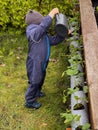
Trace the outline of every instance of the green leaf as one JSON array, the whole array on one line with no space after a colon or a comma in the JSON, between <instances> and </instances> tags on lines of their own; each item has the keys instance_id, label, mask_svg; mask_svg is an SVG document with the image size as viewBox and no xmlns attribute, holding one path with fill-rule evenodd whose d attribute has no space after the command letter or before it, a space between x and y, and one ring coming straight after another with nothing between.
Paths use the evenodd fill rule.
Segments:
<instances>
[{"instance_id":1,"label":"green leaf","mask_svg":"<svg viewBox=\"0 0 98 130\"><path fill-rule=\"evenodd\" d=\"M68 88L68 90L67 94L70 95L79 90L79 88L73 89L75 88Z\"/></svg>"},{"instance_id":2,"label":"green leaf","mask_svg":"<svg viewBox=\"0 0 98 130\"><path fill-rule=\"evenodd\" d=\"M66 71L67 75L72 76L78 74L78 69L75 67L71 68L73 69L67 69Z\"/></svg>"},{"instance_id":3,"label":"green leaf","mask_svg":"<svg viewBox=\"0 0 98 130\"><path fill-rule=\"evenodd\" d=\"M61 76L62 77L64 77L66 71L64 71Z\"/></svg>"},{"instance_id":4,"label":"green leaf","mask_svg":"<svg viewBox=\"0 0 98 130\"><path fill-rule=\"evenodd\" d=\"M13 55L13 51L10 51L9 56Z\"/></svg>"},{"instance_id":5,"label":"green leaf","mask_svg":"<svg viewBox=\"0 0 98 130\"><path fill-rule=\"evenodd\" d=\"M78 100L81 98L78 96L74 96L75 99Z\"/></svg>"},{"instance_id":6,"label":"green leaf","mask_svg":"<svg viewBox=\"0 0 98 130\"><path fill-rule=\"evenodd\" d=\"M63 103L66 103L67 99L67 96L63 96Z\"/></svg>"},{"instance_id":7,"label":"green leaf","mask_svg":"<svg viewBox=\"0 0 98 130\"><path fill-rule=\"evenodd\" d=\"M83 125L82 130L89 130L91 125L89 123L85 123L87 124Z\"/></svg>"},{"instance_id":8,"label":"green leaf","mask_svg":"<svg viewBox=\"0 0 98 130\"><path fill-rule=\"evenodd\" d=\"M84 93L88 93L88 86L83 86L83 89Z\"/></svg>"},{"instance_id":9,"label":"green leaf","mask_svg":"<svg viewBox=\"0 0 98 130\"><path fill-rule=\"evenodd\" d=\"M75 121L77 122L80 121L81 115L79 115L75 114L74 116L73 114L74 120Z\"/></svg>"}]
</instances>

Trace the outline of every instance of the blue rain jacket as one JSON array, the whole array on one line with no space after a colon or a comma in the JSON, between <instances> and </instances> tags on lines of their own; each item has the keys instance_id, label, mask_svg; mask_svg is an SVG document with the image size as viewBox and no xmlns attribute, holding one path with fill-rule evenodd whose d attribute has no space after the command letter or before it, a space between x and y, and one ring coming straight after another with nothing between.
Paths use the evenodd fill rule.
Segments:
<instances>
[{"instance_id":1,"label":"blue rain jacket","mask_svg":"<svg viewBox=\"0 0 98 130\"><path fill-rule=\"evenodd\" d=\"M64 37L60 37L59 35L52 36L48 36L47 33L47 31L52 22L52 19L48 14L39 25L32 24L28 26L26 30L26 34L28 41L29 45L28 46L28 53L26 65L27 69L27 73L29 81L29 83L33 84L37 84L40 83L43 77L43 73L46 69L49 59L50 53L50 46L52 45L56 45L64 40Z\"/></svg>"}]
</instances>

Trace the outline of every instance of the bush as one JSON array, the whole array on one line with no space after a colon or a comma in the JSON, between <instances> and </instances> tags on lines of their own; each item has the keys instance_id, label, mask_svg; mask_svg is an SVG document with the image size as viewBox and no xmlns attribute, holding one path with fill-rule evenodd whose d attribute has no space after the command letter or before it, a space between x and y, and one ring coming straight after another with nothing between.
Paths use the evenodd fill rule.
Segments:
<instances>
[{"instance_id":1,"label":"bush","mask_svg":"<svg viewBox=\"0 0 98 130\"><path fill-rule=\"evenodd\" d=\"M44 15L47 15L50 10L55 7L57 7L61 10L59 11L69 16L70 15L72 15L73 11L73 6L76 0L61 0L63 1L54 0L56 1L52 0L32 0L34 1L28 0L0 0L0 28L4 30L8 29L10 27L17 29L20 29L22 32L26 29L24 29L26 26L24 21L24 17L26 13L27 13L29 9L33 9L39 11Z\"/></svg>"}]
</instances>

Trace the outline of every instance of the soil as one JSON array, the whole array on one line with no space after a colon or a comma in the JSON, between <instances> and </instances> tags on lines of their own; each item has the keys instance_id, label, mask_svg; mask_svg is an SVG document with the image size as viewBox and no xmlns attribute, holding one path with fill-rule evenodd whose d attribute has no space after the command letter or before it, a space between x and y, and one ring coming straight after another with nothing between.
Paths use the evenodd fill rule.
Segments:
<instances>
[{"instance_id":1,"label":"soil","mask_svg":"<svg viewBox=\"0 0 98 130\"><path fill-rule=\"evenodd\" d=\"M74 110L80 110L84 109L84 105L80 103L79 103L74 106Z\"/></svg>"}]
</instances>

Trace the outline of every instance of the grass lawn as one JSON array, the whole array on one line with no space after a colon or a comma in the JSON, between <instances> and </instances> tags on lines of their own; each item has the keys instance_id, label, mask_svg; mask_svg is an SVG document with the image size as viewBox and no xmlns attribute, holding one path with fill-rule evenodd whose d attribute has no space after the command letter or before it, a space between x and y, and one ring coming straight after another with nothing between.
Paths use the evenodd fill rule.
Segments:
<instances>
[{"instance_id":1,"label":"grass lawn","mask_svg":"<svg viewBox=\"0 0 98 130\"><path fill-rule=\"evenodd\" d=\"M27 45L27 41L25 37L25 35L17 36L5 34L0 34L0 130L65 130L65 126L63 122L63 119L61 119L60 114L66 110L66 105L62 103L63 90L68 86L69 82L68 78L66 75L62 78L61 76L63 71L66 70L67 64L67 60L66 56L64 56L66 53L66 44L61 44L55 47L51 47L51 57L52 59L56 59L56 61L50 61L50 62L47 69L47 74L45 82L43 86L43 90L46 94L46 96L42 98L39 98L39 102L43 103L42 104L42 106L39 110L29 109L25 108L24 103L25 103L24 98L25 92L27 88L27 80L25 62L26 62L27 50L28 49Z\"/></svg>"}]
</instances>

